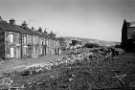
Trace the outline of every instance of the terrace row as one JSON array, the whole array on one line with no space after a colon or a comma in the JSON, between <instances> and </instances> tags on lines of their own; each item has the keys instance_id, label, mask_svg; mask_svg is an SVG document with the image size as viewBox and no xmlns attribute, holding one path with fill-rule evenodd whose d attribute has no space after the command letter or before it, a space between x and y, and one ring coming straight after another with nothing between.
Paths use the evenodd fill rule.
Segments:
<instances>
[{"instance_id":1,"label":"terrace row","mask_svg":"<svg viewBox=\"0 0 135 90\"><path fill-rule=\"evenodd\" d=\"M26 22L23 22L22 25L16 25L14 19L9 20L9 24L0 17L0 58L5 59L12 59L17 58L15 59L30 58L35 58L40 56L51 55L57 54L58 56L60 53L60 46L59 41L55 38L55 34L51 32L51 33L48 34L45 30L43 33L41 28L38 29L40 30L34 30L34 28L31 28L31 29L27 26Z\"/></svg>"}]
</instances>

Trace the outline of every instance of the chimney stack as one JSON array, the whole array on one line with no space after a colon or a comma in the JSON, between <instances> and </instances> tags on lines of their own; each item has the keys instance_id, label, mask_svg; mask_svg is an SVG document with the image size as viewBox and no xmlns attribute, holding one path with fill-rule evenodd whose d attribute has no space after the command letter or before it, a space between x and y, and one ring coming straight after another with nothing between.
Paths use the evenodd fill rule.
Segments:
<instances>
[{"instance_id":1,"label":"chimney stack","mask_svg":"<svg viewBox=\"0 0 135 90\"><path fill-rule=\"evenodd\" d=\"M34 27L30 27L32 28L30 29L34 31L35 30Z\"/></svg>"},{"instance_id":2,"label":"chimney stack","mask_svg":"<svg viewBox=\"0 0 135 90\"><path fill-rule=\"evenodd\" d=\"M38 30L41 34L42 31L42 28L40 26Z\"/></svg>"},{"instance_id":3,"label":"chimney stack","mask_svg":"<svg viewBox=\"0 0 135 90\"><path fill-rule=\"evenodd\" d=\"M9 22L11 25L15 25L15 20L14 19L10 19Z\"/></svg>"},{"instance_id":4,"label":"chimney stack","mask_svg":"<svg viewBox=\"0 0 135 90\"><path fill-rule=\"evenodd\" d=\"M0 15L0 21L3 21L2 17Z\"/></svg>"},{"instance_id":5,"label":"chimney stack","mask_svg":"<svg viewBox=\"0 0 135 90\"><path fill-rule=\"evenodd\" d=\"M27 24L25 20L22 24L23 29L24 28L27 28Z\"/></svg>"}]
</instances>

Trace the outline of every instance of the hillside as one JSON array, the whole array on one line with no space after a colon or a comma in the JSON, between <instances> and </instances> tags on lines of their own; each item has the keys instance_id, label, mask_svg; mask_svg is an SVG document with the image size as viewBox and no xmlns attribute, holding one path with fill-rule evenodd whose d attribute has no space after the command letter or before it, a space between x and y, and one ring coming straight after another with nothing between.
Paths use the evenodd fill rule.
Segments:
<instances>
[{"instance_id":1,"label":"hillside","mask_svg":"<svg viewBox=\"0 0 135 90\"><path fill-rule=\"evenodd\" d=\"M73 39L82 41L83 43L87 43L86 42L98 44L102 46L110 46L119 45L120 43L121 42L109 41L102 40L94 39L85 38L75 37L63 37L67 40L72 40Z\"/></svg>"}]
</instances>

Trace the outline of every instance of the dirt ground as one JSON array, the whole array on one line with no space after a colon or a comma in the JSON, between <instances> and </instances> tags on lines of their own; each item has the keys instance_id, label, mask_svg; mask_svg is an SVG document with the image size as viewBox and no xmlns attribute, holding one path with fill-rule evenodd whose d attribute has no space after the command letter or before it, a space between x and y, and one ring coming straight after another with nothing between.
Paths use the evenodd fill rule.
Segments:
<instances>
[{"instance_id":1,"label":"dirt ground","mask_svg":"<svg viewBox=\"0 0 135 90\"><path fill-rule=\"evenodd\" d=\"M45 63L49 62L53 62L58 58L62 56L58 56L54 55L52 56L45 56L37 58L28 59L14 60L8 60L1 62L0 63L0 77L1 77L3 73L9 73L15 71L21 71L22 70L27 66L35 64Z\"/></svg>"},{"instance_id":2,"label":"dirt ground","mask_svg":"<svg viewBox=\"0 0 135 90\"><path fill-rule=\"evenodd\" d=\"M16 84L25 85L26 88L22 90L90 90L95 89L104 90L102 89L111 90L127 90L123 88L125 88L131 87L135 88L135 53L125 53L121 55L119 55L110 60L106 60L100 61L101 57L96 60L91 61L87 60L88 59L82 61L76 62L72 64L61 64L57 66L55 66L50 70L45 70L41 73L35 73L31 75L29 74L28 76L28 72L22 73L12 73L9 75L8 75L11 79L15 81ZM44 56L46 57L41 57L37 59L16 60L12 60L1 63L0 67L0 71L1 75L6 72L7 73L16 71L20 71L24 69L25 67L30 65L37 64L52 62L55 62L56 59L62 57L60 56ZM108 89L109 88L117 88L117 89ZM119 88L121 88L123 89L118 89Z\"/></svg>"}]
</instances>

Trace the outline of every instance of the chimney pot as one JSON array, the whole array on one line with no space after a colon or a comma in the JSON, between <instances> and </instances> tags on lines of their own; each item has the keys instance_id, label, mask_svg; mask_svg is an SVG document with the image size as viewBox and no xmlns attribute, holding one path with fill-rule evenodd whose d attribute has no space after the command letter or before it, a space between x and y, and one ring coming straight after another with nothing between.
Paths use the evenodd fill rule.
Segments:
<instances>
[{"instance_id":1,"label":"chimney pot","mask_svg":"<svg viewBox=\"0 0 135 90\"><path fill-rule=\"evenodd\" d=\"M3 21L2 17L0 15L0 21Z\"/></svg>"}]
</instances>

